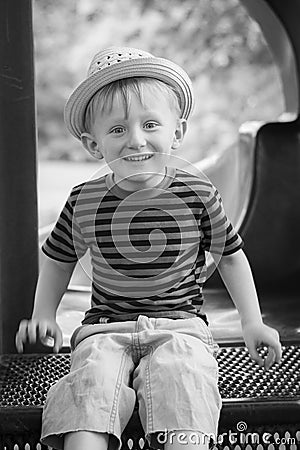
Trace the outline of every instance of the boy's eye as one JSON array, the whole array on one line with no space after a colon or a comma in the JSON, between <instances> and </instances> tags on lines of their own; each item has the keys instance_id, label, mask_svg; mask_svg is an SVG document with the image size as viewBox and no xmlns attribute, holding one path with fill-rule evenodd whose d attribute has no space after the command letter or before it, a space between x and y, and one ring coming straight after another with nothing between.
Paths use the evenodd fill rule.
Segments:
<instances>
[{"instance_id":1,"label":"boy's eye","mask_svg":"<svg viewBox=\"0 0 300 450\"><path fill-rule=\"evenodd\" d=\"M158 126L158 123L152 121L148 121L150 122L145 123L144 127L147 129L152 129Z\"/></svg>"},{"instance_id":2,"label":"boy's eye","mask_svg":"<svg viewBox=\"0 0 300 450\"><path fill-rule=\"evenodd\" d=\"M110 132L114 134L120 134L124 132L125 131L124 127L119 126L114 128L110 131Z\"/></svg>"}]
</instances>

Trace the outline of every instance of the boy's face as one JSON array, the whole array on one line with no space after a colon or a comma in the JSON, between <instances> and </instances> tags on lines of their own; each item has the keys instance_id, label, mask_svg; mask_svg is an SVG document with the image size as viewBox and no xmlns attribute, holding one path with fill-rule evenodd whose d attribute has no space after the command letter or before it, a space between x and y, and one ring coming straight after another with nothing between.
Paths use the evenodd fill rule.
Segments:
<instances>
[{"instance_id":1,"label":"boy's face","mask_svg":"<svg viewBox=\"0 0 300 450\"><path fill-rule=\"evenodd\" d=\"M111 110L102 112L98 109L94 119L93 134L84 133L82 140L83 144L92 155L99 159L103 157L113 172L115 181L121 188L132 191L153 187L159 183L165 176L165 168L168 163L171 150L179 147L186 130L186 121L178 118L177 114L171 110L170 100L156 90L144 89L143 104L134 92L130 94L127 115L122 97L117 93L113 101Z\"/></svg>"}]
</instances>

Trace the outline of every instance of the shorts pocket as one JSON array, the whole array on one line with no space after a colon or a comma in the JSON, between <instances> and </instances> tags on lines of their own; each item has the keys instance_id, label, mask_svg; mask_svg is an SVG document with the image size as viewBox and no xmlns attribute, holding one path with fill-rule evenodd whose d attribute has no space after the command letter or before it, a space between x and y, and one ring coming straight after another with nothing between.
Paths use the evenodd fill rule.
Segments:
<instances>
[{"instance_id":1,"label":"shorts pocket","mask_svg":"<svg viewBox=\"0 0 300 450\"><path fill-rule=\"evenodd\" d=\"M198 325L201 331L201 338L204 342L206 344L209 346L210 350L214 357L216 357L219 351L219 347L215 340L214 340L213 336L209 327L200 317L197 317L191 320L193 320L198 321Z\"/></svg>"}]
</instances>

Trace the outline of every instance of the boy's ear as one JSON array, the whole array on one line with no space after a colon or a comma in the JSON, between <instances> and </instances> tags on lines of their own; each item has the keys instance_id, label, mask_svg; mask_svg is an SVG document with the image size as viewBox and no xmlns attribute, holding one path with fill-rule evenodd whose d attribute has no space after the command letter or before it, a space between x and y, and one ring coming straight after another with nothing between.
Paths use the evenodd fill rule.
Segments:
<instances>
[{"instance_id":1,"label":"boy's ear","mask_svg":"<svg viewBox=\"0 0 300 450\"><path fill-rule=\"evenodd\" d=\"M90 133L82 133L81 138L82 145L83 145L90 155L97 159L103 159L103 156L98 144Z\"/></svg>"},{"instance_id":2,"label":"boy's ear","mask_svg":"<svg viewBox=\"0 0 300 450\"><path fill-rule=\"evenodd\" d=\"M187 130L187 121L184 119L178 119L177 125L174 136L173 140L172 149L178 149L181 144L183 140L185 134Z\"/></svg>"}]
</instances>

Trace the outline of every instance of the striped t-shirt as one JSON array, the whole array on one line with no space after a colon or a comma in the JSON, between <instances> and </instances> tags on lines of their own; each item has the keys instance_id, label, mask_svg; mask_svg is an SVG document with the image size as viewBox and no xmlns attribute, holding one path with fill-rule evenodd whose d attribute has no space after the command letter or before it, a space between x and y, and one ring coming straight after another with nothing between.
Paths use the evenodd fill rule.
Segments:
<instances>
[{"instance_id":1,"label":"striped t-shirt","mask_svg":"<svg viewBox=\"0 0 300 450\"><path fill-rule=\"evenodd\" d=\"M149 315L160 312L170 316L171 312L183 311L204 317L201 310L203 303L203 285L207 277L206 258L206 251L220 256L232 254L243 246L243 242L226 216L219 193L206 177L200 178L175 168L167 168L164 180L156 187L135 192L124 191L113 182L113 173L84 183L73 188L54 228L41 250L49 257L61 262L73 262L79 260L89 249L92 266L92 285L91 308L86 313L83 323L97 323L100 317L115 319L129 320L140 314Z\"/></svg>"}]
</instances>

